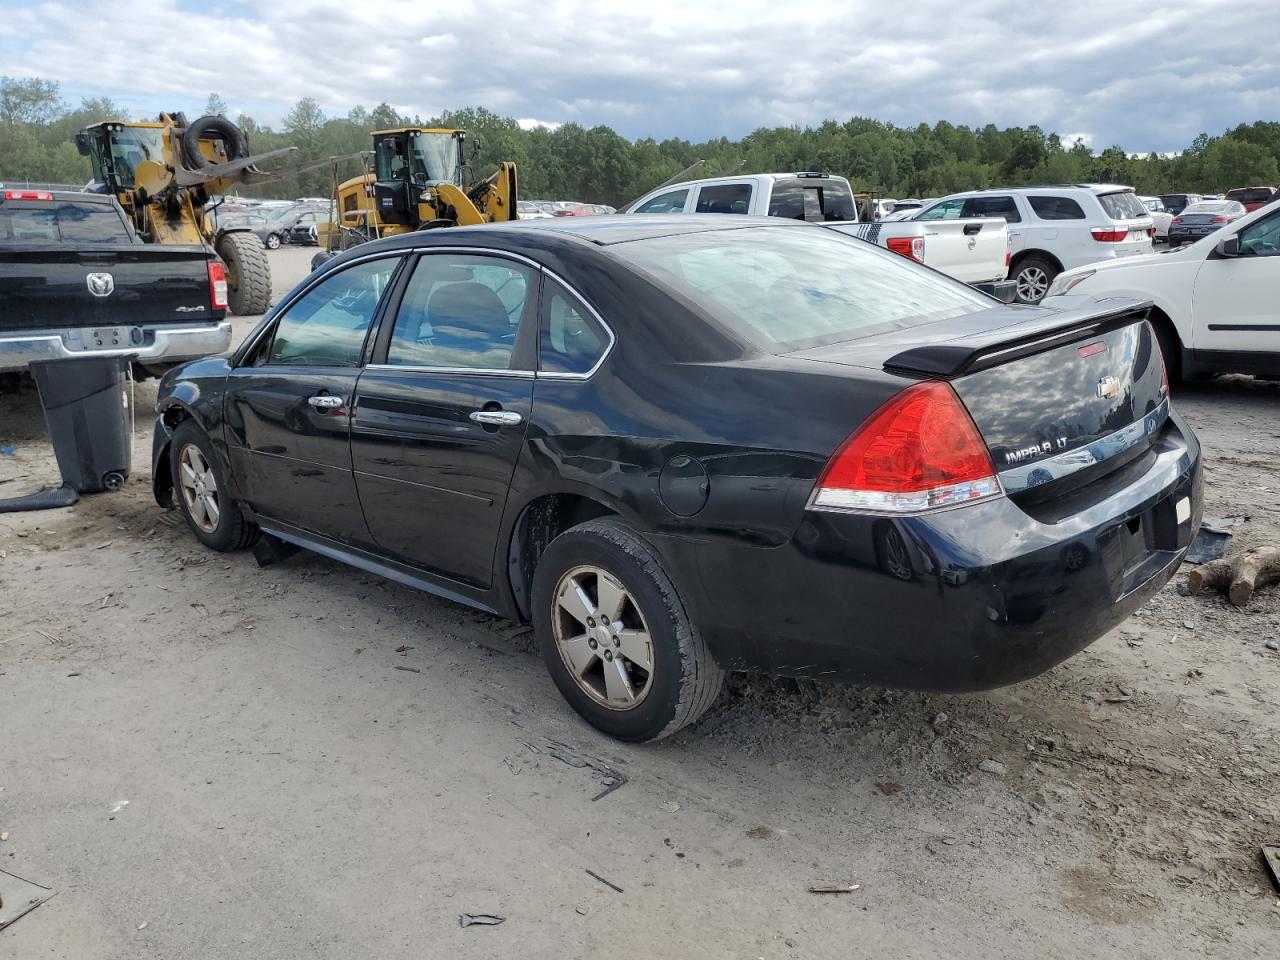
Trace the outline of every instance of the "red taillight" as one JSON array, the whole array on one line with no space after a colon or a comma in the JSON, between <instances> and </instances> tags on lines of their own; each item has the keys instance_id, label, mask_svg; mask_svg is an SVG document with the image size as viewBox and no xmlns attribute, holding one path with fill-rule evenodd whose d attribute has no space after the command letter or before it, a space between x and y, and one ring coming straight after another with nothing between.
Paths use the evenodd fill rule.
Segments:
<instances>
[{"instance_id":1,"label":"red taillight","mask_svg":"<svg viewBox=\"0 0 1280 960\"><path fill-rule=\"evenodd\" d=\"M1012 238L1011 236L1007 238L1007 246L1005 258L1005 262L1006 272L1011 265L1012 259Z\"/></svg>"},{"instance_id":2,"label":"red taillight","mask_svg":"<svg viewBox=\"0 0 1280 960\"><path fill-rule=\"evenodd\" d=\"M1216 215L1211 218L1210 223L1226 223L1230 222L1230 218L1226 216Z\"/></svg>"},{"instance_id":3,"label":"red taillight","mask_svg":"<svg viewBox=\"0 0 1280 960\"><path fill-rule=\"evenodd\" d=\"M925 241L923 237L889 237L886 243L887 248L891 251L924 264Z\"/></svg>"},{"instance_id":4,"label":"red taillight","mask_svg":"<svg viewBox=\"0 0 1280 960\"><path fill-rule=\"evenodd\" d=\"M1121 242L1127 239L1129 231L1125 229L1101 228L1092 228L1091 233L1094 239L1101 242Z\"/></svg>"},{"instance_id":5,"label":"red taillight","mask_svg":"<svg viewBox=\"0 0 1280 960\"><path fill-rule=\"evenodd\" d=\"M228 288L224 266L220 261L212 260L208 262L208 275L210 290L211 305L214 310L226 310L228 306Z\"/></svg>"},{"instance_id":6,"label":"red taillight","mask_svg":"<svg viewBox=\"0 0 1280 960\"><path fill-rule=\"evenodd\" d=\"M1171 223L1182 223L1184 219L1180 216L1176 216L1172 219Z\"/></svg>"},{"instance_id":7,"label":"red taillight","mask_svg":"<svg viewBox=\"0 0 1280 960\"><path fill-rule=\"evenodd\" d=\"M51 192L43 191L28 191L6 191L4 195L6 200L53 201L53 196Z\"/></svg>"},{"instance_id":8,"label":"red taillight","mask_svg":"<svg viewBox=\"0 0 1280 960\"><path fill-rule=\"evenodd\" d=\"M1148 228L1147 233L1150 239L1156 237L1156 230L1153 226L1152 228Z\"/></svg>"},{"instance_id":9,"label":"red taillight","mask_svg":"<svg viewBox=\"0 0 1280 960\"><path fill-rule=\"evenodd\" d=\"M812 508L880 512L901 514L960 504L1000 494L1001 490L987 448L967 411L950 385L940 381L926 381L903 390L879 408L846 440L827 464L817 484L811 502Z\"/></svg>"}]
</instances>

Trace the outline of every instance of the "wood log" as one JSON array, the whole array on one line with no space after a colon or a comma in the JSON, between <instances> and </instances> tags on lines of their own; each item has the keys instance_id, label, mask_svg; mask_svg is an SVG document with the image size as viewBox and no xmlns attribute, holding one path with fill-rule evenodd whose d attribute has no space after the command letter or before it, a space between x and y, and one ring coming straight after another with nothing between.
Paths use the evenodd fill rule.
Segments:
<instances>
[{"instance_id":1,"label":"wood log","mask_svg":"<svg viewBox=\"0 0 1280 960\"><path fill-rule=\"evenodd\" d=\"M1225 592L1233 605L1242 607L1246 605L1257 588L1280 580L1280 548L1272 547L1249 548L1240 554L1208 562L1190 573L1187 584L1190 593L1195 594L1207 588Z\"/></svg>"}]
</instances>

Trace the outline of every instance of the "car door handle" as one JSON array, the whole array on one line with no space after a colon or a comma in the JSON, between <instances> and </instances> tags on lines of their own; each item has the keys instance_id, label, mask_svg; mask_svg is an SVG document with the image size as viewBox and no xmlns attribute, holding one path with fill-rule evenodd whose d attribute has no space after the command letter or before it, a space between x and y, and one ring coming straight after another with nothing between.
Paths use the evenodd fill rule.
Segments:
<instances>
[{"instance_id":1,"label":"car door handle","mask_svg":"<svg viewBox=\"0 0 1280 960\"><path fill-rule=\"evenodd\" d=\"M966 224L963 231L966 236L972 236L981 232L983 225L980 223L973 223L969 224Z\"/></svg>"},{"instance_id":2,"label":"car door handle","mask_svg":"<svg viewBox=\"0 0 1280 960\"><path fill-rule=\"evenodd\" d=\"M469 419L474 422L486 425L500 426L520 424L523 418L520 412L504 410L479 410L469 413Z\"/></svg>"},{"instance_id":3,"label":"car door handle","mask_svg":"<svg viewBox=\"0 0 1280 960\"><path fill-rule=\"evenodd\" d=\"M332 410L341 408L345 403L342 397L327 395L319 395L308 398L308 403L313 407L319 410Z\"/></svg>"}]
</instances>

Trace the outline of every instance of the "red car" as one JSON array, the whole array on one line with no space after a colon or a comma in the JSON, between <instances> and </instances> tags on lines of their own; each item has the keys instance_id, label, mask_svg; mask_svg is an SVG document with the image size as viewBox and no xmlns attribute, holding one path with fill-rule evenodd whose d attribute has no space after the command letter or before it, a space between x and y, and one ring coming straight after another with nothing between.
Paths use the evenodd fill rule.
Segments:
<instances>
[{"instance_id":1,"label":"red car","mask_svg":"<svg viewBox=\"0 0 1280 960\"><path fill-rule=\"evenodd\" d=\"M1237 201L1242 204L1247 212L1251 212L1264 206L1276 198L1278 192L1275 187L1261 187L1239 188L1228 191L1224 199Z\"/></svg>"}]
</instances>

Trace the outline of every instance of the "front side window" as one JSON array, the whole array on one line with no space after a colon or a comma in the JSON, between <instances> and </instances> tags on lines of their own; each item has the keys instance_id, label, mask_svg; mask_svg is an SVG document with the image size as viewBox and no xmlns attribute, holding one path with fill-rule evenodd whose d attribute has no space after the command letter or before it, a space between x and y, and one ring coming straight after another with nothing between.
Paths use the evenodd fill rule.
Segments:
<instances>
[{"instance_id":1,"label":"front side window","mask_svg":"<svg viewBox=\"0 0 1280 960\"><path fill-rule=\"evenodd\" d=\"M702 187L698 195L695 213L706 213L748 214L750 208L750 203L753 189L751 184L723 184Z\"/></svg>"},{"instance_id":2,"label":"front side window","mask_svg":"<svg viewBox=\"0 0 1280 960\"><path fill-rule=\"evenodd\" d=\"M379 303L389 285L400 257L386 257L359 263L328 276L291 305L279 319L265 360L267 364L314 366L359 366L364 343Z\"/></svg>"},{"instance_id":3,"label":"front side window","mask_svg":"<svg viewBox=\"0 0 1280 960\"><path fill-rule=\"evenodd\" d=\"M407 286L397 314L385 363L392 365L435 368L501 370L510 369L520 325L536 303L537 273L526 265L495 257L440 253L421 257Z\"/></svg>"},{"instance_id":4,"label":"front side window","mask_svg":"<svg viewBox=\"0 0 1280 960\"><path fill-rule=\"evenodd\" d=\"M638 206L633 213L682 213L689 194L688 188L665 193L653 198Z\"/></svg>"},{"instance_id":5,"label":"front side window","mask_svg":"<svg viewBox=\"0 0 1280 960\"><path fill-rule=\"evenodd\" d=\"M904 258L834 231L787 227L780 225L652 238L614 244L610 250L694 302L714 319L767 350L780 352L853 339L878 332L909 327L989 308L990 300L960 283L922 269Z\"/></svg>"},{"instance_id":6,"label":"front side window","mask_svg":"<svg viewBox=\"0 0 1280 960\"><path fill-rule=\"evenodd\" d=\"M1085 219L1084 212L1078 203L1071 198L1058 196L1030 196L1028 201L1036 215L1042 220L1080 220Z\"/></svg>"},{"instance_id":7,"label":"front side window","mask_svg":"<svg viewBox=\"0 0 1280 960\"><path fill-rule=\"evenodd\" d=\"M1241 256L1280 256L1280 213L1275 213L1265 218L1254 222L1239 232L1239 251Z\"/></svg>"},{"instance_id":8,"label":"front side window","mask_svg":"<svg viewBox=\"0 0 1280 960\"><path fill-rule=\"evenodd\" d=\"M539 350L539 371L544 373L587 374L603 355L609 344L609 334L595 319L582 302L556 281L549 278L544 283L542 320Z\"/></svg>"},{"instance_id":9,"label":"front side window","mask_svg":"<svg viewBox=\"0 0 1280 960\"><path fill-rule=\"evenodd\" d=\"M915 217L916 220L944 220L961 219L966 202L966 198L954 198L956 199L945 200L930 206Z\"/></svg>"}]
</instances>

